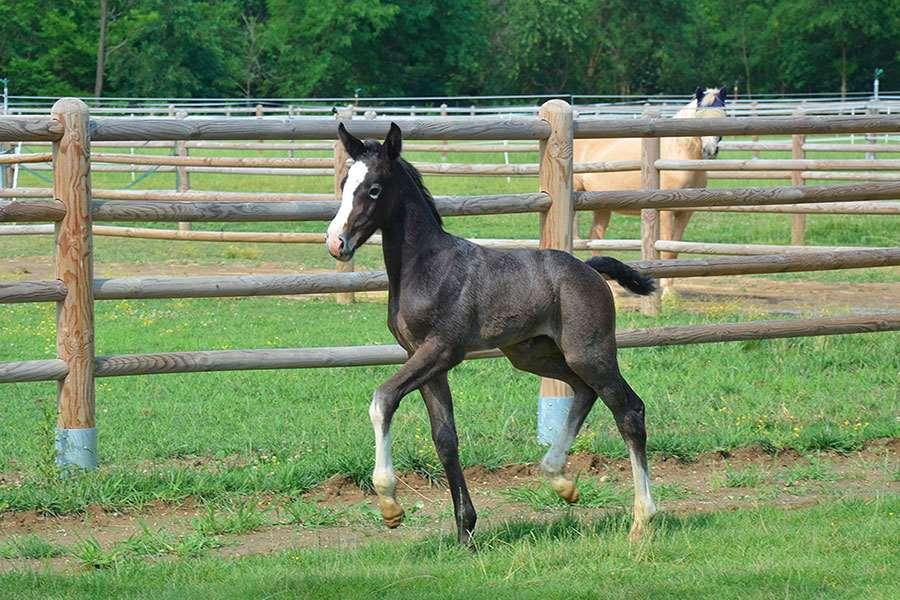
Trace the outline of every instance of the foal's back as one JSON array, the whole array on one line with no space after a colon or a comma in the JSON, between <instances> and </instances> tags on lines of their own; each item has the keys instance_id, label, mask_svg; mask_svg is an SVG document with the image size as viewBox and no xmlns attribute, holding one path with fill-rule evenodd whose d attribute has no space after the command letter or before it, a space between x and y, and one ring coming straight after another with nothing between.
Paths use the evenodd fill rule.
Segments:
<instances>
[{"instance_id":1,"label":"foal's back","mask_svg":"<svg viewBox=\"0 0 900 600\"><path fill-rule=\"evenodd\" d=\"M466 266L466 284L461 299L468 317L467 338L479 340L477 347L482 348L500 347L538 336L557 338L564 321L568 319L594 319L605 325L613 321L614 307L609 286L596 271L574 256L558 250L517 250L507 251L476 246L475 250L468 247L466 254L472 259Z\"/></svg>"}]
</instances>

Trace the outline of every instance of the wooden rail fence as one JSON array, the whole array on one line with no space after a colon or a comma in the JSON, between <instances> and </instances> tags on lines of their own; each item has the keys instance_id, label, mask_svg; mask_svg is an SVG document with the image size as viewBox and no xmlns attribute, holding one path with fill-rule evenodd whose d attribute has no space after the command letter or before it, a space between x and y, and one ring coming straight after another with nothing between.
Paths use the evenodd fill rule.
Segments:
<instances>
[{"instance_id":1,"label":"wooden rail fence","mask_svg":"<svg viewBox=\"0 0 900 600\"><path fill-rule=\"evenodd\" d=\"M50 222L56 233L57 277L50 281L24 281L0 284L0 303L54 302L58 305L57 358L0 363L0 382L59 381L58 463L90 468L96 465L95 377L267 368L305 368L402 363L406 355L396 346L241 350L98 357L94 353L93 306L99 300L344 293L386 290L386 274L379 272L263 276L93 279L92 236L114 233L93 222L116 221L223 222L329 220L339 207L333 195L239 194L220 192L90 190L91 145L95 142L136 142L285 139L335 139L336 129L333 119L237 122L230 120L189 121L181 119L89 119L87 107L78 100L62 99L54 107L51 117L0 117L0 141L52 141L54 190L0 189L0 222ZM710 119L585 120L574 120L570 105L558 100L543 104L537 118L414 119L403 132L408 140L539 140L539 190L530 194L443 197L435 199L440 213L451 216L537 212L540 216L540 247L566 250L594 248L641 249L642 260L632 263L654 277L686 277L900 266L900 248L810 248L688 243L659 240L659 209L799 210L803 207L861 209L897 214L900 182L873 182L823 186L796 185L773 188L659 190L659 171L666 168L708 168L702 161L672 163L659 159L659 136L900 132L900 118L895 116ZM867 316L671 327L617 332L620 347L629 347L900 330L900 313ZM641 164L643 191L573 192L572 143L576 137L644 137ZM642 210L641 240L573 240L574 211L600 207ZM689 251L739 255L699 260L658 260L659 250ZM238 232L165 231L166 239L227 239ZM354 120L351 128L357 136L380 136L386 132L386 123ZM559 382L543 381L540 394L547 400L565 400L570 392ZM271 241L321 242L321 234L273 234ZM178 169L206 162L184 155L159 159ZM490 245L533 247L538 240L483 240ZM821 167L813 161L785 165L762 165L767 169ZM338 152L330 171L337 177L347 162ZM19 155L5 164L37 160L45 155ZM304 159L283 159L283 165L320 165ZM658 297L644 304L644 311L659 312ZM831 161L837 168L850 169L859 163ZM496 351L474 353L470 358L498 356ZM47 233L48 225L36 225L31 233Z\"/></svg>"}]
</instances>

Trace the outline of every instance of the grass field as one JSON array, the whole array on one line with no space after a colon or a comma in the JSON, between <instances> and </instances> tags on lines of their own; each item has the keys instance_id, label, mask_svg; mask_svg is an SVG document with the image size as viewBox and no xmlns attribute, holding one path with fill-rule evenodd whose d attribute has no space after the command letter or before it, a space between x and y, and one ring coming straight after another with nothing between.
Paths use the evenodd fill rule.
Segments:
<instances>
[{"instance_id":1,"label":"grass field","mask_svg":"<svg viewBox=\"0 0 900 600\"><path fill-rule=\"evenodd\" d=\"M552 517L488 521L475 555L456 549L410 507L409 537L336 548L309 547L231 558L218 537L273 527L252 507L278 505L290 527L332 530L348 524L314 499L315 491L336 475L366 489L374 457L367 409L372 390L395 370L391 367L198 374L101 379L96 386L101 470L59 481L53 465L55 384L17 384L0 390L0 597L181 597L185 594L214 597L314 596L627 597L661 594L667 597L896 597L897 455L887 454L883 485L845 490L844 478L815 467L818 453L853 458L870 442L898 436L900 335L879 334L626 350L619 353L624 373L647 404L651 462L690 461L752 447L776 457L785 452L811 457L803 478L819 481L818 505L789 510L771 494L762 490L734 511L664 514L648 544L629 548L624 539L628 485L597 483L592 496L609 514L552 513ZM98 302L96 306L97 354L189 350L391 343L383 299L369 298L350 306L336 306L330 299L276 298ZM464 363L451 374L463 463L473 469L536 462L543 452L535 441L537 378L512 370L503 360ZM96 276L185 273L295 271L331 268L333 263L321 246L162 242L97 237L95 241ZM45 540L56 519L90 519L95 512L155 516L162 505L192 512L192 532L167 535L150 528L122 548L87 538L62 549ZM9 305L0 310L0 362L55 356L54 309L49 305ZM686 233L689 240L789 243L790 217L718 213L697 215ZM441 480L424 409L415 394L404 402L395 420L395 461L399 470L427 480ZM809 244L897 246L900 230L890 217L808 216ZM697 303L670 302L659 319L621 310L619 328L771 318L757 305L734 298ZM0 280L44 278L52 272L52 241L46 236L0 240ZM328 191L329 178L252 177L193 174L194 189ZM537 215L448 218L448 230L471 237L536 238ZM825 282L844 289L900 283L899 269L868 270L747 278L748 282ZM626 455L608 412L598 405L575 444L576 452L615 461ZM535 178L425 178L436 194L526 192L536 189ZM690 497L699 504L710 490L757 488L767 475L755 467L718 472ZM323 223L195 224L195 228L272 231L322 231ZM30 539L6 535L4 527L24 515L38 515L50 524ZM72 577L57 567L15 562L23 558L52 561L71 553L92 572ZM536 511L545 500L540 489L510 487L506 496ZM637 218L615 216L609 237L638 238ZM94 187L123 187L128 174L94 174ZM371 535L382 535L364 502L353 513ZM357 267L380 269L380 249L363 248ZM159 173L137 187L172 190L175 177ZM662 500L680 498L681 488L660 486ZM832 314L846 309L823 304L815 311ZM534 162L535 156L512 154L513 161ZM465 158L498 163L500 155ZM44 185L25 177L19 185Z\"/></svg>"}]
</instances>

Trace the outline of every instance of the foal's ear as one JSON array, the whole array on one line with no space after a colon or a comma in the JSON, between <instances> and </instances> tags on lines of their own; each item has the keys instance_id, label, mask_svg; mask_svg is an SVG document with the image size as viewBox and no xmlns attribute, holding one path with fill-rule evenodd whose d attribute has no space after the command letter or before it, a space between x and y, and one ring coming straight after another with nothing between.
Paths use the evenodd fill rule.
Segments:
<instances>
[{"instance_id":1,"label":"foal's ear","mask_svg":"<svg viewBox=\"0 0 900 600\"><path fill-rule=\"evenodd\" d=\"M341 142L349 156L354 160L357 160L365 151L365 146L362 141L361 141L348 132L343 123L339 123L338 130L339 137Z\"/></svg>"},{"instance_id":2,"label":"foal's ear","mask_svg":"<svg viewBox=\"0 0 900 600\"><path fill-rule=\"evenodd\" d=\"M698 86L695 90L694 95L698 105L699 106L703 99L705 94L704 93L704 88Z\"/></svg>"},{"instance_id":3,"label":"foal's ear","mask_svg":"<svg viewBox=\"0 0 900 600\"><path fill-rule=\"evenodd\" d=\"M391 122L390 128L384 142L384 146L386 149L388 158L393 161L400 156L402 148L402 133L397 123Z\"/></svg>"}]
</instances>

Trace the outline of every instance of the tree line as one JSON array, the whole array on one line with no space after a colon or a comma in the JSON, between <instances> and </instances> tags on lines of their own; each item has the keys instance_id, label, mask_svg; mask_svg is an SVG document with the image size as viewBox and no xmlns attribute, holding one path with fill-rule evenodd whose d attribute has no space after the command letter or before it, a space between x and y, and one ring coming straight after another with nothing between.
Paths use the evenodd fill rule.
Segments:
<instances>
[{"instance_id":1,"label":"tree line","mask_svg":"<svg viewBox=\"0 0 900 600\"><path fill-rule=\"evenodd\" d=\"M9 77L12 94L153 97L239 97L418 96L514 94L641 94L688 92L699 84L738 86L743 97L764 93L802 93L870 90L874 68L883 68L882 89L900 89L899 3L895 0L497 0L57 0L0 0L0 77Z\"/></svg>"}]
</instances>

